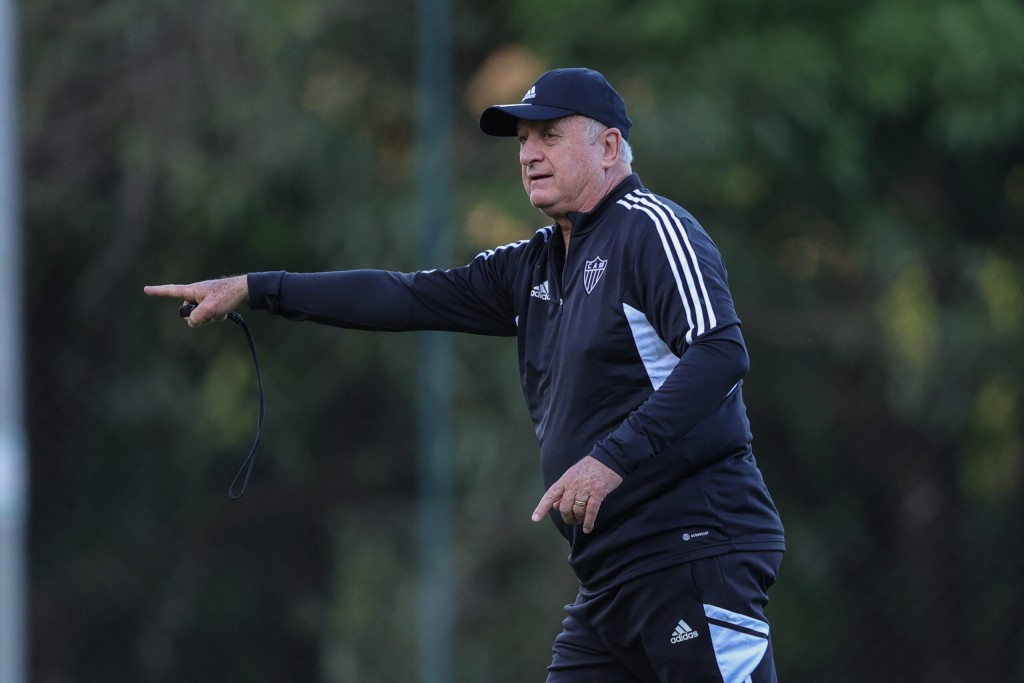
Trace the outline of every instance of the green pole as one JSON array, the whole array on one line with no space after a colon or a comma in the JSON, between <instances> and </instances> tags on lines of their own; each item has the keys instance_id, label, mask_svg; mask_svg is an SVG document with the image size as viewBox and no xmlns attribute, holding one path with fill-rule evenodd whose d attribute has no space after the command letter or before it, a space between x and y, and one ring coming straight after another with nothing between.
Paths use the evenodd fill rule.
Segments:
<instances>
[{"instance_id":1,"label":"green pole","mask_svg":"<svg viewBox=\"0 0 1024 683\"><path fill-rule=\"evenodd\" d=\"M419 335L418 430L418 527L419 543L418 628L418 678L421 683L449 683L453 681L454 588L452 551L451 392L451 356L450 339L446 333L426 332ZM420 266L426 268L448 266L451 181L451 98L450 9L448 0L419 0L417 40L417 211L420 225Z\"/></svg>"}]
</instances>

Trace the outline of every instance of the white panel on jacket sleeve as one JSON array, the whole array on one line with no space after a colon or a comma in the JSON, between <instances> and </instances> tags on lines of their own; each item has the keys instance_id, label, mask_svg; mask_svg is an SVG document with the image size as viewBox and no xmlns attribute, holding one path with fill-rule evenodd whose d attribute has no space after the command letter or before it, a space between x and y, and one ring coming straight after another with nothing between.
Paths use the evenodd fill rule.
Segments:
<instances>
[{"instance_id":1,"label":"white panel on jacket sleeve","mask_svg":"<svg viewBox=\"0 0 1024 683\"><path fill-rule=\"evenodd\" d=\"M623 310L630 326L637 349L655 390L659 389L678 363L679 359L659 336L643 312L623 303Z\"/></svg>"}]
</instances>

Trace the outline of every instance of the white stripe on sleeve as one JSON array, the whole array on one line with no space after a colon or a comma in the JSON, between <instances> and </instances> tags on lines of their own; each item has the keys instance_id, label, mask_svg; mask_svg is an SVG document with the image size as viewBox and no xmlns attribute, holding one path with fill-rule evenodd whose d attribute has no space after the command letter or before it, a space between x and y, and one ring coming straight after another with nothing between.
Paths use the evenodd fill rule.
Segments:
<instances>
[{"instance_id":1,"label":"white stripe on sleeve","mask_svg":"<svg viewBox=\"0 0 1024 683\"><path fill-rule=\"evenodd\" d=\"M656 197L648 193L634 192L617 202L628 209L639 209L649 217L658 233L686 312L688 328L685 338L687 343L692 343L694 335L700 336L717 325L717 319L700 268L699 263L685 228L673 211Z\"/></svg>"}]
</instances>

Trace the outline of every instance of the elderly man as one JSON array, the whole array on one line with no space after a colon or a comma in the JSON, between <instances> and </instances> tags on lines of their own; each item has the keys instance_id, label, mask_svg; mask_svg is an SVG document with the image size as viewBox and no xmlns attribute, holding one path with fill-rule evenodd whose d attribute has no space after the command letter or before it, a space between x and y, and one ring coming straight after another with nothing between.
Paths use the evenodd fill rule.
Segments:
<instances>
[{"instance_id":1,"label":"elderly man","mask_svg":"<svg viewBox=\"0 0 1024 683\"><path fill-rule=\"evenodd\" d=\"M267 272L184 285L146 287L147 294L176 297L198 304L188 322L192 326L222 318L241 303L292 319L367 330L446 330L517 337L522 387L540 446L545 491L532 515L535 522L549 516L570 545L570 563L581 585L556 638L547 680L551 683L718 681L776 681L768 624L763 613L784 549L784 531L754 458L741 385L750 364L721 256L702 226L680 206L647 190L632 169L628 138L632 124L621 97L598 71L574 68L550 71L539 78L519 103L489 107L479 119L483 133L518 138L523 183L531 203L553 222L525 240L484 252L463 267L408 273L366 270L307 274Z\"/></svg>"}]
</instances>

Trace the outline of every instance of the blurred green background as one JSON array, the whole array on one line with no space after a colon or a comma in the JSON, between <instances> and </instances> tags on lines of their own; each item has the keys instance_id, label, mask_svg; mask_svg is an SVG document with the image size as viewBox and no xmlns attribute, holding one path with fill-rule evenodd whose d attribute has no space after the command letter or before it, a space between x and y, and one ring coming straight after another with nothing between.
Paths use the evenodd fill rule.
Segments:
<instances>
[{"instance_id":1,"label":"blurred green background","mask_svg":"<svg viewBox=\"0 0 1024 683\"><path fill-rule=\"evenodd\" d=\"M268 401L267 428L250 492L236 504L224 494L253 436L257 390L248 349L232 324L190 330L177 318L176 303L143 297L142 286L256 270L417 269L416 160L416 7L411 1L35 0L20 5L28 397L31 456L29 659L32 681L411 681L416 677L416 336L336 330L246 313L259 348ZM758 459L787 527L789 549L769 607L780 681L1024 681L1024 352L1024 5L1018 0L724 0L460 1L452 3L452 254L444 266L465 263L481 250L529 236L544 221L523 196L514 141L486 138L475 123L484 105L514 101L547 68L582 65L602 70L628 100L637 170L647 186L692 210L723 250L753 364L745 386ZM549 525L528 521L541 490L536 446L519 389L513 340L453 336L455 680L542 681L564 605L576 594L564 542Z\"/></svg>"}]
</instances>

